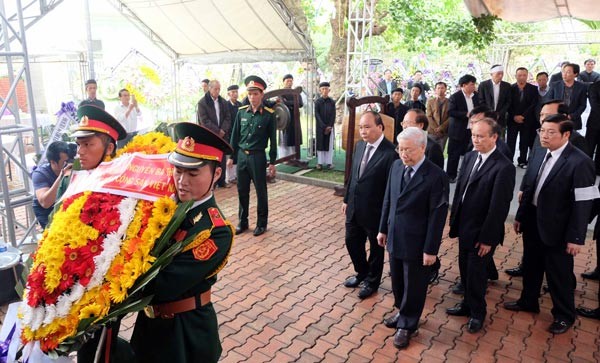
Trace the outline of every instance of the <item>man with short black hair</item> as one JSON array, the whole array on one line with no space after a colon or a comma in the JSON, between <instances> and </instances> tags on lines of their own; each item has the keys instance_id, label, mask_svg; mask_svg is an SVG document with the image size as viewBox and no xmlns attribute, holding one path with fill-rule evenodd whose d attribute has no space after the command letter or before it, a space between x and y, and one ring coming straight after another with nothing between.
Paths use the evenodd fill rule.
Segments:
<instances>
[{"instance_id":1,"label":"man with short black hair","mask_svg":"<svg viewBox=\"0 0 600 363\"><path fill-rule=\"evenodd\" d=\"M585 68L585 70L579 74L578 79L582 82L589 86L595 82L600 81L600 73L595 72L594 69L596 62L595 60L590 58L590 59L585 60L584 64Z\"/></svg>"},{"instance_id":2,"label":"man with short black hair","mask_svg":"<svg viewBox=\"0 0 600 363\"><path fill-rule=\"evenodd\" d=\"M410 88L410 100L408 100L405 104L408 109L418 109L423 111L427 110L424 103L420 101L423 90L420 85L416 84Z\"/></svg>"},{"instance_id":3,"label":"man with short black hair","mask_svg":"<svg viewBox=\"0 0 600 363\"><path fill-rule=\"evenodd\" d=\"M104 102L98 99L97 98L97 83L95 79L90 79L85 82L85 90L87 95L87 99L81 101L78 106L79 107L86 105L91 105L95 106L104 110L105 106Z\"/></svg>"},{"instance_id":4,"label":"man with short black hair","mask_svg":"<svg viewBox=\"0 0 600 363\"><path fill-rule=\"evenodd\" d=\"M377 94L380 96L391 95L393 91L393 90L397 89L397 82L393 79L392 78L392 72L389 68L384 71L384 76L383 78L378 84Z\"/></svg>"},{"instance_id":5,"label":"man with short black hair","mask_svg":"<svg viewBox=\"0 0 600 363\"><path fill-rule=\"evenodd\" d=\"M285 129L279 132L279 157L282 158L296 153L297 139L299 140L299 145L302 145L302 132L300 128L296 129L296 122L294 98L298 96L298 108L303 108L303 101L301 96L289 95L281 95L281 101L288 107L290 114L290 119ZM292 74L286 74L283 78L283 89L292 89L294 79ZM297 138L296 132L299 134Z\"/></svg>"},{"instance_id":6,"label":"man with short black hair","mask_svg":"<svg viewBox=\"0 0 600 363\"><path fill-rule=\"evenodd\" d=\"M421 91L419 98L420 102L425 105L427 101L427 92L430 91L430 87L427 82L423 80L423 72L420 70L416 70L413 74L412 78L409 81L407 85L410 90L416 85L420 87Z\"/></svg>"},{"instance_id":7,"label":"man with short black hair","mask_svg":"<svg viewBox=\"0 0 600 363\"><path fill-rule=\"evenodd\" d=\"M428 118L430 126L430 130L429 132L432 137L441 147L443 151L446 145L448 128L448 98L446 98L447 84L444 82L436 82L434 89L435 95L436 97L428 99L426 103L426 115Z\"/></svg>"},{"instance_id":8,"label":"man with short black hair","mask_svg":"<svg viewBox=\"0 0 600 363\"><path fill-rule=\"evenodd\" d=\"M359 123L359 132L361 139L356 144L352 160L352 168L348 182L341 210L345 217L345 243L356 274L346 279L343 286L351 288L360 287L358 298L364 299L376 293L381 282L384 259L384 248L379 245L377 239L384 195L390 168L392 164L398 157L393 144L384 135L384 125L380 114L374 111L367 111L362 114ZM369 254L368 259L365 245L367 239L369 243Z\"/></svg>"},{"instance_id":9,"label":"man with short black hair","mask_svg":"<svg viewBox=\"0 0 600 363\"><path fill-rule=\"evenodd\" d=\"M471 133L468 121L468 117L473 108L480 104L480 98L475 90L476 78L471 75L464 75L459 80L460 89L449 98L449 105L448 109L449 119L449 125L448 134L449 138L448 145L448 158L446 167L446 171L449 177L450 183L455 183L460 159L468 150L469 142Z\"/></svg>"},{"instance_id":10,"label":"man with short black hair","mask_svg":"<svg viewBox=\"0 0 600 363\"><path fill-rule=\"evenodd\" d=\"M70 157L69 156L70 152L68 144L62 141L54 141L48 147L46 151L46 159L48 162L34 169L32 173L32 179L35 196L33 200L33 211L42 229L45 228L48 222L48 217L52 211L60 184Z\"/></svg>"},{"instance_id":11,"label":"man with short black hair","mask_svg":"<svg viewBox=\"0 0 600 363\"><path fill-rule=\"evenodd\" d=\"M396 88L392 90L390 101L385 107L384 113L394 119L394 133L393 131L394 139L393 143L397 143L396 138L398 134L402 131L402 126L401 124L406 113L408 109L407 105L402 104L401 101L403 96L403 92L402 88Z\"/></svg>"},{"instance_id":12,"label":"man with short black hair","mask_svg":"<svg viewBox=\"0 0 600 363\"><path fill-rule=\"evenodd\" d=\"M118 146L121 147L131 140L136 133L138 126L137 122L140 115L141 117L141 112L136 99L134 95L131 95L127 89L123 88L118 92L119 102L114 111L115 118L121 123L127 132L127 136L124 140L120 140Z\"/></svg>"},{"instance_id":13,"label":"man with short black hair","mask_svg":"<svg viewBox=\"0 0 600 363\"><path fill-rule=\"evenodd\" d=\"M510 86L510 102L509 113L507 128L507 143L511 152L510 160L514 162L514 157L517 137L519 136L519 156L517 161L519 168L526 168L528 152L533 145L538 122L535 112L537 106L539 95L535 87L527 82L527 78L529 73L527 69L523 67L519 67L516 71L516 83Z\"/></svg>"},{"instance_id":14,"label":"man with short black hair","mask_svg":"<svg viewBox=\"0 0 600 363\"><path fill-rule=\"evenodd\" d=\"M504 307L509 310L539 313L539 293L545 273L553 306L552 313L554 320L547 330L557 335L566 332L574 323L576 316L574 301L575 276L573 272L574 260L585 240L588 222L594 199L598 198L598 190L595 184L594 165L587 155L570 144L569 137L574 125L565 115L555 114L544 118L539 131L541 143L545 149L534 150L521 185L522 194L514 223L514 229L517 234L523 233L523 288L520 298L516 301L504 303Z\"/></svg>"},{"instance_id":15,"label":"man with short black hair","mask_svg":"<svg viewBox=\"0 0 600 363\"><path fill-rule=\"evenodd\" d=\"M587 86L581 82L577 81L576 78L579 74L580 70L579 64L569 63L562 68L562 81L556 82L550 84L550 90L546 95L546 100L559 99L568 107L568 119L573 122L575 130L580 130L582 127L582 121L581 116L587 106Z\"/></svg>"},{"instance_id":16,"label":"man with short black hair","mask_svg":"<svg viewBox=\"0 0 600 363\"><path fill-rule=\"evenodd\" d=\"M316 169L319 170L324 166L328 169L333 169L333 155L334 133L334 129L336 114L336 110L335 101L329 97L330 86L330 82L321 82L319 85L319 89L321 96L315 102L315 106L314 110L316 122L316 139L317 161Z\"/></svg>"}]
</instances>

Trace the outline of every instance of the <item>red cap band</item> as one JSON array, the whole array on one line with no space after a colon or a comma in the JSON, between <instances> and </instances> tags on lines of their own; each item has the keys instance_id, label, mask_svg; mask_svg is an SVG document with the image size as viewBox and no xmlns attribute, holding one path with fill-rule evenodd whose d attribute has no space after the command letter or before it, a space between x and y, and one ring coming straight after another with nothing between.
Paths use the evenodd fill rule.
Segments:
<instances>
[{"instance_id":1,"label":"red cap band","mask_svg":"<svg viewBox=\"0 0 600 363\"><path fill-rule=\"evenodd\" d=\"M77 131L88 131L99 132L107 134L115 140L118 140L118 132L107 124L101 121L91 119L84 117L79 124Z\"/></svg>"},{"instance_id":2,"label":"red cap band","mask_svg":"<svg viewBox=\"0 0 600 363\"><path fill-rule=\"evenodd\" d=\"M222 161L223 157L223 151L217 148L207 145L194 142L194 139L188 136L188 137L179 140L175 151L181 154L187 156L200 159L209 160Z\"/></svg>"}]
</instances>

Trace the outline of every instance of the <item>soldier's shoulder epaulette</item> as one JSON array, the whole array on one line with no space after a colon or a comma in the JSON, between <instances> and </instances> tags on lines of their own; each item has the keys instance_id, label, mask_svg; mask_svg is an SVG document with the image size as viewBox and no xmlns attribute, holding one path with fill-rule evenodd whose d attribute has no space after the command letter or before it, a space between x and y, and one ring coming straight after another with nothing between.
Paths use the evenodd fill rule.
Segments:
<instances>
[{"instance_id":1,"label":"soldier's shoulder epaulette","mask_svg":"<svg viewBox=\"0 0 600 363\"><path fill-rule=\"evenodd\" d=\"M212 223L214 227L221 227L226 226L226 222L220 212L218 208L212 207L208 209L208 213L211 219Z\"/></svg>"},{"instance_id":2,"label":"soldier's shoulder epaulette","mask_svg":"<svg viewBox=\"0 0 600 363\"><path fill-rule=\"evenodd\" d=\"M274 113L274 110L272 108L268 107L265 106L264 109L270 113Z\"/></svg>"},{"instance_id":3,"label":"soldier's shoulder epaulette","mask_svg":"<svg viewBox=\"0 0 600 363\"><path fill-rule=\"evenodd\" d=\"M243 105L245 106L240 106L239 109L242 110L240 109L245 109L249 107L249 105Z\"/></svg>"}]
</instances>

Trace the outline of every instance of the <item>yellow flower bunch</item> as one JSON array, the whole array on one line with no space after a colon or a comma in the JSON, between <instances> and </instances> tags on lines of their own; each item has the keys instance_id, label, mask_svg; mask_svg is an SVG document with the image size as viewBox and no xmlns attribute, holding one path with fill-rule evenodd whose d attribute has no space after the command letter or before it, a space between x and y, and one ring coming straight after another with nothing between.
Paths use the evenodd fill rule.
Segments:
<instances>
[{"instance_id":1,"label":"yellow flower bunch","mask_svg":"<svg viewBox=\"0 0 600 363\"><path fill-rule=\"evenodd\" d=\"M150 253L155 241L159 238L165 228L173 216L177 206L174 200L167 197L162 197L152 204L146 201L139 201L137 205L133 220L127 229L126 238L119 254L114 260L106 277L109 285L109 293L111 300L117 303L122 302L127 296L127 292L133 285L140 275L147 271L151 266L155 259ZM147 221L147 226L140 235L141 229L144 224L143 221Z\"/></svg>"},{"instance_id":2,"label":"yellow flower bunch","mask_svg":"<svg viewBox=\"0 0 600 363\"><path fill-rule=\"evenodd\" d=\"M176 145L169 137L160 132L152 132L144 134L137 135L122 148L117 151L116 158L126 153L131 153L138 152L146 154L164 154L169 153L175 149Z\"/></svg>"},{"instance_id":3,"label":"yellow flower bunch","mask_svg":"<svg viewBox=\"0 0 600 363\"><path fill-rule=\"evenodd\" d=\"M46 275L44 286L48 293L52 293L58 286L62 277L61 268L65 260L64 247L75 248L85 246L88 240L93 240L97 239L99 234L96 229L81 222L79 216L82 208L89 196L91 192L86 192L74 200L65 211L56 214L52 223L45 233L36 255L44 257L43 261ZM34 270L42 263L40 259L35 259L33 266Z\"/></svg>"},{"instance_id":4,"label":"yellow flower bunch","mask_svg":"<svg viewBox=\"0 0 600 363\"><path fill-rule=\"evenodd\" d=\"M141 65L140 68L141 73L151 82L157 85L161 84L160 78L158 74L154 69L150 67L145 65Z\"/></svg>"}]
</instances>

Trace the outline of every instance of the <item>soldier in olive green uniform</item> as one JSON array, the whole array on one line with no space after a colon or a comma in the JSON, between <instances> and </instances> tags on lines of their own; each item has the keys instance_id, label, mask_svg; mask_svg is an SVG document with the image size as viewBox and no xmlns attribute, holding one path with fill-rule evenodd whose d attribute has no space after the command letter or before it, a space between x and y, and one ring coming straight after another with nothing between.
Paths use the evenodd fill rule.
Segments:
<instances>
[{"instance_id":1,"label":"soldier in olive green uniform","mask_svg":"<svg viewBox=\"0 0 600 363\"><path fill-rule=\"evenodd\" d=\"M179 140L176 150L169 155L169 162L174 165L174 178L179 200L184 202L191 200L195 202L174 238L179 241L194 236L194 241L189 245L165 268L161 271L148 289L154 296L151 304L138 314L131 342L138 362L206 363L217 362L222 352L219 336L216 314L210 300L210 288L216 281L216 275L226 264L232 246L233 226L223 218L213 196L213 186L224 171L219 166L225 155L231 153L231 147L222 139L207 129L192 123L180 123L175 126L175 135Z\"/></svg>"},{"instance_id":2,"label":"soldier in olive green uniform","mask_svg":"<svg viewBox=\"0 0 600 363\"><path fill-rule=\"evenodd\" d=\"M274 164L277 157L276 124L273 110L262 105L263 92L267 84L258 76L250 76L245 79L248 95L249 105L240 107L234 122L231 134L231 144L234 150L232 158L228 161L228 165L237 164L239 207L239 223L236 229L237 234L241 233L248 229L248 217L250 182L254 183L257 196L257 223L253 234L257 237L266 231L268 216L268 201L265 169L268 167L270 175L274 178L276 171ZM267 147L267 141L270 147L268 165L265 152Z\"/></svg>"}]
</instances>

